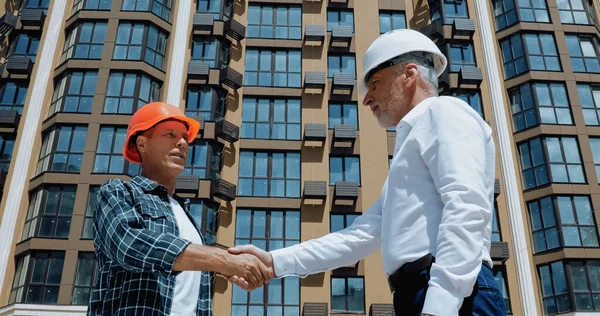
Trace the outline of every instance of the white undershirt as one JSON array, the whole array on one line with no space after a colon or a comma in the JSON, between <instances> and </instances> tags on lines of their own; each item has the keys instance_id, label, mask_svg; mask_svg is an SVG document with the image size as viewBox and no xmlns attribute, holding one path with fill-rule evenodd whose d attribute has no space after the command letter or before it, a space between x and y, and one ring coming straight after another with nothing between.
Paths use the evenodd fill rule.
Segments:
<instances>
[{"instance_id":1,"label":"white undershirt","mask_svg":"<svg viewBox=\"0 0 600 316\"><path fill-rule=\"evenodd\" d=\"M182 271L176 278L173 301L170 315L173 316L183 315L187 316L192 315L196 315L197 303L199 294L201 279L201 271ZM179 237L190 241L194 244L202 245L201 237L195 227L185 213L183 209L176 200L170 197L171 207L176 218L177 224L179 228Z\"/></svg>"}]
</instances>

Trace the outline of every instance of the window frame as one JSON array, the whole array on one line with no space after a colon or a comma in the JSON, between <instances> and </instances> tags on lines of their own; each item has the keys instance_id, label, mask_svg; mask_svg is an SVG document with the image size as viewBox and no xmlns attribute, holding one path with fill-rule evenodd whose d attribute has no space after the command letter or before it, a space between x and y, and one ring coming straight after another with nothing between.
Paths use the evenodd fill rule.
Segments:
<instances>
[{"instance_id":1,"label":"window frame","mask_svg":"<svg viewBox=\"0 0 600 316\"><path fill-rule=\"evenodd\" d=\"M16 141L16 135L13 133L3 134L5 133L0 133L0 170L2 170L6 173L8 173L14 152ZM8 156L8 159L3 159L4 155ZM0 197L1 199L1 194Z\"/></svg>"},{"instance_id":2,"label":"window frame","mask_svg":"<svg viewBox=\"0 0 600 316\"><path fill-rule=\"evenodd\" d=\"M246 64L244 72L244 86L259 87L284 88L302 88L303 83L302 80L302 73L303 69L302 64L302 50L298 49L287 49L265 48L258 47L260 48L251 48L246 50L246 57L248 56L248 52L257 52L256 70L252 69L254 67L248 67L248 62L249 58L246 58ZM300 68L299 72L290 72L290 52L298 53L300 58L299 62ZM277 71L277 60L276 60L278 52L286 52L286 71ZM270 51L270 65L268 70L261 70L262 66L261 55L262 57L263 51L266 55ZM275 85L277 76L279 74L286 74L286 85ZM270 85L261 85L260 74L270 74ZM290 85L290 75L294 75L295 79L297 76L298 86ZM252 73L256 73L256 84L251 84L247 78L250 78Z\"/></svg>"},{"instance_id":3,"label":"window frame","mask_svg":"<svg viewBox=\"0 0 600 316\"><path fill-rule=\"evenodd\" d=\"M508 314L512 314L512 308L510 300L510 291L508 286L506 266L504 265L494 265L492 272L494 274L494 278L499 289L502 297L505 304L505 307ZM502 276L503 286L500 286L500 284L498 284L498 280L495 275L499 273ZM503 289L505 289L507 293L504 293ZM506 296L503 295L506 294Z\"/></svg>"},{"instance_id":4,"label":"window frame","mask_svg":"<svg viewBox=\"0 0 600 316\"><path fill-rule=\"evenodd\" d=\"M496 31L500 31L520 22L520 15L518 4L513 0L494 0L493 7L494 11L497 10L497 4L501 4L502 8L502 12L499 14L494 13L494 17L496 29ZM510 10L506 11L506 5L507 1L512 2L513 6ZM515 21L511 20L509 21L508 16L510 16L510 12L514 12ZM504 20L505 25L501 27L499 24L499 18Z\"/></svg>"},{"instance_id":5,"label":"window frame","mask_svg":"<svg viewBox=\"0 0 600 316\"><path fill-rule=\"evenodd\" d=\"M34 32L28 32L24 31L15 36L10 46L6 56L6 60L14 56L28 57L34 64L37 59L37 54L39 50L39 46L41 41L41 35ZM23 54L24 53L16 53L17 47L19 40L23 36L27 36L27 53ZM35 53L30 52L33 43L37 43L37 47L35 49ZM22 2L25 3L25 1Z\"/></svg>"},{"instance_id":6,"label":"window frame","mask_svg":"<svg viewBox=\"0 0 600 316\"><path fill-rule=\"evenodd\" d=\"M101 60L104 49L104 45L106 38L106 34L108 26L108 22L104 20L86 20L80 22L66 30L65 41L62 51L60 62L61 64L70 59L79 60ZM82 43L81 38L84 26L92 24L92 29L90 35L90 42ZM103 24L104 28L104 35L100 43L94 43L94 39L98 26L100 26L100 31ZM88 50L87 57L76 57L77 53L77 49L80 46L88 46ZM100 56L97 58L90 58L92 47L100 48Z\"/></svg>"},{"instance_id":7,"label":"window frame","mask_svg":"<svg viewBox=\"0 0 600 316\"><path fill-rule=\"evenodd\" d=\"M97 199L96 199L98 191L99 191L100 185L90 185L88 189L88 195L86 205L86 211L84 217L84 221L80 239L85 240L89 240L93 239L93 225L95 208L97 204ZM86 236L86 228L89 225L91 233L90 237Z\"/></svg>"},{"instance_id":8,"label":"window frame","mask_svg":"<svg viewBox=\"0 0 600 316\"><path fill-rule=\"evenodd\" d=\"M93 110L93 105L95 97L95 89L97 86L98 72L92 69L85 71L70 71L65 73L56 79L47 118L51 117L58 113L82 113L91 114ZM79 88L79 94L70 94L71 84L73 83L72 79L74 74L82 74L81 84ZM92 76L89 80L95 80L94 85L94 93L88 95L83 93L86 80L88 80L88 75ZM65 111L65 107L69 98L78 98L77 111ZM81 110L82 105L82 100L89 100L89 111Z\"/></svg>"},{"instance_id":9,"label":"window frame","mask_svg":"<svg viewBox=\"0 0 600 316\"><path fill-rule=\"evenodd\" d=\"M333 224L333 217L338 217L338 216L343 218L343 226L342 230L348 227L353 224L355 220L363 214L364 213L339 213L334 212L330 213L330 231L331 233L336 232L341 230L336 230L334 231L332 226ZM351 217L355 217L354 218L351 222L349 222Z\"/></svg>"},{"instance_id":10,"label":"window frame","mask_svg":"<svg viewBox=\"0 0 600 316\"><path fill-rule=\"evenodd\" d=\"M28 82L21 80L6 80L0 88L0 110L14 110L21 115L22 115L28 90L29 90L29 86ZM12 103L8 104L3 104L1 103L5 96L6 89L9 84L13 84L16 88ZM17 104L21 90L25 90L24 95L20 95L23 97L23 104Z\"/></svg>"},{"instance_id":11,"label":"window frame","mask_svg":"<svg viewBox=\"0 0 600 316\"><path fill-rule=\"evenodd\" d=\"M358 107L357 103L353 102L344 102L330 101L328 105L328 122L327 124L328 130L334 130L336 124L331 124L332 115L331 106L340 106L341 111L341 115L338 119L342 122L339 124L355 125L355 129L358 131L360 126L359 122ZM344 110L346 106L353 106L356 114L356 124L353 122L345 122Z\"/></svg>"},{"instance_id":12,"label":"window frame","mask_svg":"<svg viewBox=\"0 0 600 316\"><path fill-rule=\"evenodd\" d=\"M49 270L52 259L62 260L62 265L60 271L59 277L62 278L65 260L66 256L65 251L49 251L35 250L33 251L28 251L18 256L16 262L15 272L11 286L9 297L9 304L17 303L32 304L57 304L60 291L60 281L56 284L52 283L48 283ZM44 302L43 297L41 302L27 302L27 294L26 290L32 286L32 282L34 287L37 286L41 286L45 290L50 286L57 289L57 301L52 303ZM44 274L44 281L41 283L33 283L31 280L37 256L43 256L46 255ZM18 299L12 295L16 290L15 296L19 296L18 292L20 288L24 290ZM42 292L45 297L46 291L42 291ZM19 280L17 280L17 274L19 274ZM18 271L20 267L22 271ZM18 284L16 288L14 284Z\"/></svg>"},{"instance_id":13,"label":"window frame","mask_svg":"<svg viewBox=\"0 0 600 316\"><path fill-rule=\"evenodd\" d=\"M92 168L91 174L127 175L133 177L141 175L142 167L138 164L133 163L124 158L122 154L122 146L115 147L119 133L119 131L123 132L123 142L126 142L127 128L123 126L107 125L99 125L98 139L96 143L96 149L94 153L94 162ZM110 143L110 153L99 152L100 143L105 139L102 138L103 134L103 130L113 133ZM108 156L107 172L97 171L98 156L104 157ZM119 157L123 159L122 169L117 172L110 172L111 163L113 159L119 159ZM100 168L104 166L103 165L98 167Z\"/></svg>"},{"instance_id":14,"label":"window frame","mask_svg":"<svg viewBox=\"0 0 600 316\"><path fill-rule=\"evenodd\" d=\"M221 39L214 37L194 37L192 41L191 52L191 57L190 62L203 62L211 64L212 61L215 65L210 65L210 68L215 69L224 69L228 67L230 62L231 46L225 41ZM204 56L206 51L206 43L210 42L215 42L215 55L214 59ZM203 52L200 58L194 56L194 52L200 45ZM200 43L205 43L201 45L200 44Z\"/></svg>"},{"instance_id":15,"label":"window frame","mask_svg":"<svg viewBox=\"0 0 600 316\"><path fill-rule=\"evenodd\" d=\"M502 56L503 73L505 80L515 78L533 71L554 72L562 72L564 68L560 59L560 53L558 49L556 38L553 33L541 32L534 33L535 32L525 32L520 32L511 34L499 40L500 55ZM556 55L546 55L543 49L542 39L540 35L551 35L553 40L553 45ZM533 54L531 53L526 40L526 35L536 35L541 54ZM530 57L534 57L541 56L544 61L544 69L532 69ZM546 57L557 58L559 70L549 70L546 61ZM522 56L515 57L514 50L513 40L518 37L522 50ZM511 60L507 61L505 60L504 43L508 43L508 47L510 50ZM523 59L525 68L522 72L518 72L517 67L517 62L521 59ZM513 65L514 73L512 76L508 76L507 65Z\"/></svg>"},{"instance_id":16,"label":"window frame","mask_svg":"<svg viewBox=\"0 0 600 316\"><path fill-rule=\"evenodd\" d=\"M144 10L144 9L139 10L137 9L140 0L130 0L134 2L134 9L130 10L131 9L125 9L126 1L128 0L124 0L120 8L120 11L125 12L146 12L151 13L167 23L171 24L173 5L173 0L148 0L148 8ZM160 7L161 14L153 11L156 6ZM167 12L165 17L164 13L165 9Z\"/></svg>"},{"instance_id":17,"label":"window frame","mask_svg":"<svg viewBox=\"0 0 600 316\"><path fill-rule=\"evenodd\" d=\"M349 72L344 72L343 62L344 58L352 58L353 61L354 59L354 70L352 74L354 75L354 79L356 80L357 79L356 60L356 55L354 54L345 54L335 53L331 53L327 55L327 77L329 78L333 78L336 72L337 73L345 73L347 74ZM330 58L334 58L338 59L340 66L341 67L337 69L330 73L330 71L334 68L330 68Z\"/></svg>"},{"instance_id":18,"label":"window frame","mask_svg":"<svg viewBox=\"0 0 600 316\"><path fill-rule=\"evenodd\" d=\"M248 11L257 7L260 13L258 18L259 20L259 24L250 23L250 19L248 19L247 28L247 38L267 39L271 39L278 40L276 39L293 40L302 40L303 35L302 32L303 21L302 23L302 5L285 4L277 3L269 4L257 3L253 3L248 6ZM290 9L300 9L300 25L291 24ZM287 23L279 25L277 23L277 11L285 8ZM263 11L266 7L272 10L272 19L271 24L264 24L263 17ZM262 31L263 27L272 27L272 36L263 36ZM287 36L283 37L278 37L277 32L278 27L285 27ZM250 31L252 27L258 27L258 36L254 36ZM297 37L290 36L290 29L295 28L294 34L297 33Z\"/></svg>"},{"instance_id":19,"label":"window frame","mask_svg":"<svg viewBox=\"0 0 600 316\"><path fill-rule=\"evenodd\" d=\"M198 0L196 7L196 13L213 14L214 20L227 21L233 18L233 0ZM199 7L202 2L208 3L206 8L210 8L211 2L219 2L219 12L201 11Z\"/></svg>"},{"instance_id":20,"label":"window frame","mask_svg":"<svg viewBox=\"0 0 600 316\"><path fill-rule=\"evenodd\" d=\"M583 9L578 11L578 9L574 10L571 1L573 0L569 0L565 3L568 3L569 9L561 8L559 3L557 1L557 5L559 13L559 19L561 24L574 25L592 25L596 24L597 19L595 15L595 8L589 4L589 2L585 0L581 0ZM587 20L587 23L577 23L575 20L574 12L584 12ZM563 12L568 12L572 18L573 22L564 22L562 17Z\"/></svg>"},{"instance_id":21,"label":"window frame","mask_svg":"<svg viewBox=\"0 0 600 316\"><path fill-rule=\"evenodd\" d=\"M302 99L293 97L284 98L282 97L267 97L245 96L242 101L242 122L240 138L250 139L271 140L277 140L302 141ZM258 115L259 114L261 101L269 101L269 116L268 121L259 120ZM254 121L246 120L244 118L244 113L247 113L244 108L246 104L246 100L254 100ZM299 114L299 122L289 122L290 114L290 101L297 101ZM276 103L281 101L284 101L284 121L275 121L275 117ZM257 138L257 129L259 128L258 124L269 124L269 138ZM285 125L285 138L274 138L275 129L275 125ZM245 137L244 134L246 124L254 124L253 133L253 137ZM297 127L297 138L289 137L290 127Z\"/></svg>"},{"instance_id":22,"label":"window frame","mask_svg":"<svg viewBox=\"0 0 600 316\"><path fill-rule=\"evenodd\" d=\"M600 84L592 82L577 82L578 97L580 101L581 108L584 115L584 124L587 126L600 126ZM592 107L588 107L587 104L583 105L582 98L581 89L585 88L587 93L588 91L591 96L591 100L593 104ZM586 121L586 113L593 110L596 120L596 124L589 124ZM595 99L594 91L597 91L598 100Z\"/></svg>"},{"instance_id":23,"label":"window frame","mask_svg":"<svg viewBox=\"0 0 600 316\"><path fill-rule=\"evenodd\" d=\"M136 71L128 71L114 70L109 73L107 87L104 93L104 100L102 114L115 115L130 115L132 114L145 104L160 100L163 83L150 76L145 73ZM133 86L133 93L131 96L123 95L126 88L126 80L135 74L135 83ZM116 80L120 77L120 86L118 95L109 95L109 91L111 88L111 80ZM144 100L141 95L143 80L147 80L149 84L148 91L148 100ZM108 112L107 108L111 100L116 100L116 112ZM131 111L126 111L128 105L120 103L124 100L131 100Z\"/></svg>"},{"instance_id":24,"label":"window frame","mask_svg":"<svg viewBox=\"0 0 600 316\"><path fill-rule=\"evenodd\" d=\"M71 231L75 202L77 191L77 185L67 184L53 184L39 187L29 193L29 204L26 215L23 231L21 237L21 242L25 241L32 238L49 239L68 239ZM41 236L40 231L45 218L53 219L52 224L52 236ZM55 213L46 213L49 197L53 193L58 193L55 209ZM68 199L65 199L65 194L73 194L72 206L66 209L71 212L68 214L61 214L60 211L65 201L68 203ZM66 236L58 236L57 234L61 219L67 220L68 226L66 232ZM50 191L52 189L55 191Z\"/></svg>"},{"instance_id":25,"label":"window frame","mask_svg":"<svg viewBox=\"0 0 600 316\"><path fill-rule=\"evenodd\" d=\"M203 139L204 140L197 140L190 144L188 154L182 175L186 175L195 174L192 172L196 169L205 169L205 177L199 176L200 179L204 179L217 180L221 178L220 171L221 173L223 162L223 150L224 146L221 142L216 142ZM205 163L205 167L197 167L192 164L188 164L188 159L192 159L193 155L192 151L193 147L191 146L206 146L207 157ZM218 163L218 166L215 164ZM205 144L198 144L203 143Z\"/></svg>"},{"instance_id":26,"label":"window frame","mask_svg":"<svg viewBox=\"0 0 600 316\"><path fill-rule=\"evenodd\" d=\"M336 185L337 181L333 183L331 181L331 177L332 173L331 168L331 160L334 159L341 159L342 165L341 163L342 169L341 174L343 179L339 182L355 182L353 181L348 181L346 178L346 172L347 174L346 167L347 159L351 158L356 159L357 159L358 163L358 180L359 182L357 184L360 188L362 185L361 173L360 156L350 155L345 156L335 155L330 155L329 160L329 178L328 185L332 186Z\"/></svg>"},{"instance_id":27,"label":"window frame","mask_svg":"<svg viewBox=\"0 0 600 316\"><path fill-rule=\"evenodd\" d=\"M301 151L271 151L249 150L242 150L240 153L240 160L242 153L252 153L253 161L252 177L242 176L238 174L238 188L237 195L245 197L281 198L298 199L302 198L301 190L302 168ZM288 159L288 154L297 154L299 159L299 178L287 178L287 167ZM283 154L284 156L283 177L273 177L273 154ZM266 154L267 156L266 176L256 177L256 154ZM271 195L271 182L274 180L284 181L284 194L281 196ZM266 195L256 195L255 190L255 186L254 184L256 180L262 181L266 180L267 184L266 189ZM244 194L240 191L242 187L240 184L241 180L252 180L252 194L248 195ZM287 182L290 181L298 181L298 192L295 192L293 196L288 195L288 189Z\"/></svg>"},{"instance_id":28,"label":"window frame","mask_svg":"<svg viewBox=\"0 0 600 316\"><path fill-rule=\"evenodd\" d=\"M73 140L75 132L78 127L84 128L86 142L89 129L88 125L82 124L66 124L64 125L57 125L52 128L45 131L42 135L42 149L39 156L35 171L35 176L37 176L47 172L55 173L78 174L81 172L81 165L78 167L80 168L77 172L57 171L52 170L52 167L56 154L67 154L67 162L72 155L80 155L83 162L84 149L82 149L81 153L77 152L73 153L70 151L73 144ZM70 128L72 133L69 140L69 151L63 152L64 151L57 152L57 149L62 128ZM46 158L47 160L47 170L43 170ZM48 141L52 142L51 148L48 148ZM46 151L47 151L43 157L42 154ZM83 146L85 149L85 141Z\"/></svg>"},{"instance_id":29,"label":"window frame","mask_svg":"<svg viewBox=\"0 0 600 316\"><path fill-rule=\"evenodd\" d=\"M117 34L115 40L114 48L112 53L111 60L116 61L138 61L149 65L163 72L165 72L166 61L168 52L167 47L169 39L169 34L153 24L145 22L133 21L121 21L117 28ZM128 34L127 44L118 44L119 30L123 25L130 25L129 36ZM143 27L141 42L140 44L132 44L131 41L136 25L142 25ZM149 47L148 40L151 29L156 29L157 35L156 50ZM139 59L130 59L129 54L131 47L140 47L140 55ZM116 58L118 47L126 47L127 52L124 58ZM149 49L154 55L154 62L150 63L146 59L147 52ZM157 61L156 56L162 57L160 60L160 67L156 65ZM162 40L164 45L162 53L159 51Z\"/></svg>"},{"instance_id":30,"label":"window frame","mask_svg":"<svg viewBox=\"0 0 600 316\"><path fill-rule=\"evenodd\" d=\"M191 199L190 204L190 214L198 227L200 227L200 232L204 238L207 245L214 245L216 242L219 225L220 214L219 210L221 205L211 200L201 199ZM201 215L199 223L196 215L191 210L192 205L197 205L195 204L200 204L201 210L200 209ZM214 212L214 222L215 228L208 227L208 220L209 212Z\"/></svg>"},{"instance_id":31,"label":"window frame","mask_svg":"<svg viewBox=\"0 0 600 316\"><path fill-rule=\"evenodd\" d=\"M523 132L541 125L574 126L575 124L573 116L573 113L570 102L568 89L565 82L561 81L527 81L508 90L508 98L511 105L511 114L513 125L512 127L515 134ZM568 106L567 107L557 106L552 91L552 87L556 85L561 85L565 93ZM549 93L550 101L553 105L540 105L540 101L537 89L537 85L542 85L547 86ZM557 123L543 122L542 121L541 109L552 109ZM557 112L558 109L568 109L569 113L570 124L559 123L559 119L563 114L559 115ZM535 124L527 126L527 113L532 110L534 111L536 123ZM524 100L523 94L520 90L525 87L528 87L533 102L529 104L529 100ZM516 104L512 100L517 94L519 97L519 101L520 111L514 112ZM523 117L522 121L525 126L520 129L517 126L517 118L519 116ZM522 105L528 105L531 104L531 108L524 109Z\"/></svg>"},{"instance_id":32,"label":"window frame","mask_svg":"<svg viewBox=\"0 0 600 316\"><path fill-rule=\"evenodd\" d=\"M87 305L94 289L99 276L98 262L95 257L95 252L79 251L78 256L77 265L75 271L75 275L73 281L73 286L71 298L71 305ZM79 285L77 284L80 268L80 264L82 259L87 260L91 260L92 268L91 280L91 284L87 285ZM78 289L88 290L87 298L84 303L78 304L75 301L75 294ZM81 258L85 256L91 256L91 258Z\"/></svg>"},{"instance_id":33,"label":"window frame","mask_svg":"<svg viewBox=\"0 0 600 316\"><path fill-rule=\"evenodd\" d=\"M574 73L579 73L600 74L600 48L598 48L600 45L600 40L594 35L581 35L581 33L565 33L565 39L567 47L567 51L571 62L572 67L571 68ZM594 48L595 57L586 56L581 45L582 39L585 41L589 41L593 50ZM578 49L580 55L576 56L571 56L571 48L569 47L569 43L572 38L577 39ZM588 60L593 60L597 61L598 67L598 71L594 72L589 70L586 61ZM573 65L574 64L573 59L582 60L582 64L584 68L584 71L577 71Z\"/></svg>"},{"instance_id":34,"label":"window frame","mask_svg":"<svg viewBox=\"0 0 600 316\"><path fill-rule=\"evenodd\" d=\"M88 4L91 0L74 0L73 3L71 14L71 16L75 15L77 12L82 11L110 11L111 9L112 4L112 0L97 0L98 4L97 8L93 9L88 8ZM107 2L108 4L108 8L104 7L100 8L102 5L106 6Z\"/></svg>"},{"instance_id":35,"label":"window frame","mask_svg":"<svg viewBox=\"0 0 600 316\"><path fill-rule=\"evenodd\" d=\"M431 21L434 22L442 19L442 25L452 25L455 19L470 19L470 14L468 6L466 5L465 1L445 0L428 0L430 10L429 11ZM453 6L455 14L456 15L448 16L447 10L447 6ZM464 7L465 15L458 15L459 7ZM436 16L436 13L439 14L439 17Z\"/></svg>"},{"instance_id":36,"label":"window frame","mask_svg":"<svg viewBox=\"0 0 600 316\"><path fill-rule=\"evenodd\" d=\"M354 10L350 9L344 9L328 8L326 11L326 31L328 32L332 32L333 28L333 27L342 26L348 26L342 24L342 13L349 14L353 15L352 16L352 23L351 28L353 34L355 31L355 19ZM337 16L337 22L331 21L331 23L330 24L329 15L331 13L335 13Z\"/></svg>"},{"instance_id":37,"label":"window frame","mask_svg":"<svg viewBox=\"0 0 600 316\"><path fill-rule=\"evenodd\" d=\"M344 279L345 287L344 286L345 292L345 306L346 306L345 310L337 310L333 309L333 293L330 293L330 298L331 306L330 313L334 314L347 313L357 314L361 314L366 312L366 294L365 277L360 275L346 276L338 276L332 275L330 278L330 287L333 288L333 279ZM363 303L362 301L363 311L349 311L349 288L348 283L349 279L362 279Z\"/></svg>"},{"instance_id":38,"label":"window frame","mask_svg":"<svg viewBox=\"0 0 600 316\"><path fill-rule=\"evenodd\" d=\"M185 114L190 117L201 118L205 121L214 122L219 121L224 118L227 108L227 104L228 92L220 87L201 85L188 85L186 91L186 101ZM209 92L211 99L211 107L210 111L201 110L201 105L202 95ZM190 93L198 93L196 109L189 109L190 101ZM207 118L203 113L208 113L209 117Z\"/></svg>"},{"instance_id":39,"label":"window frame","mask_svg":"<svg viewBox=\"0 0 600 316\"><path fill-rule=\"evenodd\" d=\"M379 26L380 34L384 34L390 31L400 29L405 29L408 27L408 23L406 20L406 11L400 10L379 10ZM394 18L393 20L394 15L399 15L403 18L404 22L404 23L403 27L397 28L394 27ZM390 29L391 30L383 32L381 25L382 18L384 18L389 19Z\"/></svg>"}]
</instances>

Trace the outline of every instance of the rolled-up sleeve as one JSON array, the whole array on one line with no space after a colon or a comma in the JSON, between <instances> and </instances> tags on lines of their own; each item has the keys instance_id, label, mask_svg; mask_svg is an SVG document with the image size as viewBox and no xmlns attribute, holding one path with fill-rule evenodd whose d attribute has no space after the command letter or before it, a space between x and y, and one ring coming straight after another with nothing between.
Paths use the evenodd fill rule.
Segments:
<instances>
[{"instance_id":1,"label":"rolled-up sleeve","mask_svg":"<svg viewBox=\"0 0 600 316\"><path fill-rule=\"evenodd\" d=\"M190 242L172 234L163 234L147 229L143 224L142 218L136 211L130 195L122 180L111 180L99 188L97 195L97 206L94 214L95 244L99 246L99 250L111 260L117 263L127 270L137 272L153 272L174 273L173 268L176 258L180 255Z\"/></svg>"},{"instance_id":2,"label":"rolled-up sleeve","mask_svg":"<svg viewBox=\"0 0 600 316\"><path fill-rule=\"evenodd\" d=\"M421 155L429 170L444 205L436 242L436 258L430 272L430 281L424 304L423 313L439 316L450 315L457 315L465 297L470 295L481 268L484 248L484 234L491 220L492 202L489 195L487 174L494 164L493 156L486 152L490 150L491 134L478 122L476 117L455 103L439 101L431 106L424 116L422 125L430 129L421 140Z\"/></svg>"}]
</instances>

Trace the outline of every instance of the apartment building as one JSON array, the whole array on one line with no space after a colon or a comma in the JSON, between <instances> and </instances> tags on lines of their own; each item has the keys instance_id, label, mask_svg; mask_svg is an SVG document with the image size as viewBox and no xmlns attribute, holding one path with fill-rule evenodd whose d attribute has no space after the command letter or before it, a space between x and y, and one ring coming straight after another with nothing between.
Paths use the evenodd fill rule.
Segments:
<instances>
[{"instance_id":1,"label":"apartment building","mask_svg":"<svg viewBox=\"0 0 600 316\"><path fill-rule=\"evenodd\" d=\"M381 128L356 91L356 80L361 71L363 53L377 36L393 29L412 28L429 35L449 58L449 68L440 78L440 94L457 96L468 102L493 128L497 151L497 171L492 250L495 276L510 315L600 315L600 248L598 237L600 194L600 6L595 0L75 0L5 0L0 6L0 315L84 315L95 277L92 219L96 189L111 178L129 179L140 174L140 167L124 160L121 153L129 118L144 103L163 100L180 107L201 122L202 129L190 150L185 172L177 179L177 193L192 200L192 212L208 242L220 247L251 243L270 251L345 228L378 198L394 150L395 130ZM276 280L248 294L215 275L213 290L215 316L360 314L392 315L391 297L378 251L356 264L303 278L291 277Z\"/></svg>"}]
</instances>

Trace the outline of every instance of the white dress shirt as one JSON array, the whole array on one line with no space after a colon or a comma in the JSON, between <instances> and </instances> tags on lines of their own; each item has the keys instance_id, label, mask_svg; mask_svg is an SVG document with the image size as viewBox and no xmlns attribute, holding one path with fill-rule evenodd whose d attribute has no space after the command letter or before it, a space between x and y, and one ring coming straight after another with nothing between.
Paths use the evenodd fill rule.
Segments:
<instances>
[{"instance_id":1,"label":"white dress shirt","mask_svg":"<svg viewBox=\"0 0 600 316\"><path fill-rule=\"evenodd\" d=\"M398 123L396 142L389 173L382 190L380 198L346 229L286 248L272 251L275 272L278 278L296 274L302 277L355 263L381 248L385 273L388 276L404 264L415 260L429 253L436 257L430 272L431 277L422 312L438 316L457 315L465 297L470 296L483 260L492 265L490 254L491 222L493 209L495 168L495 150L491 129L474 109L458 98L442 96L428 98L417 105Z\"/></svg>"}]
</instances>

